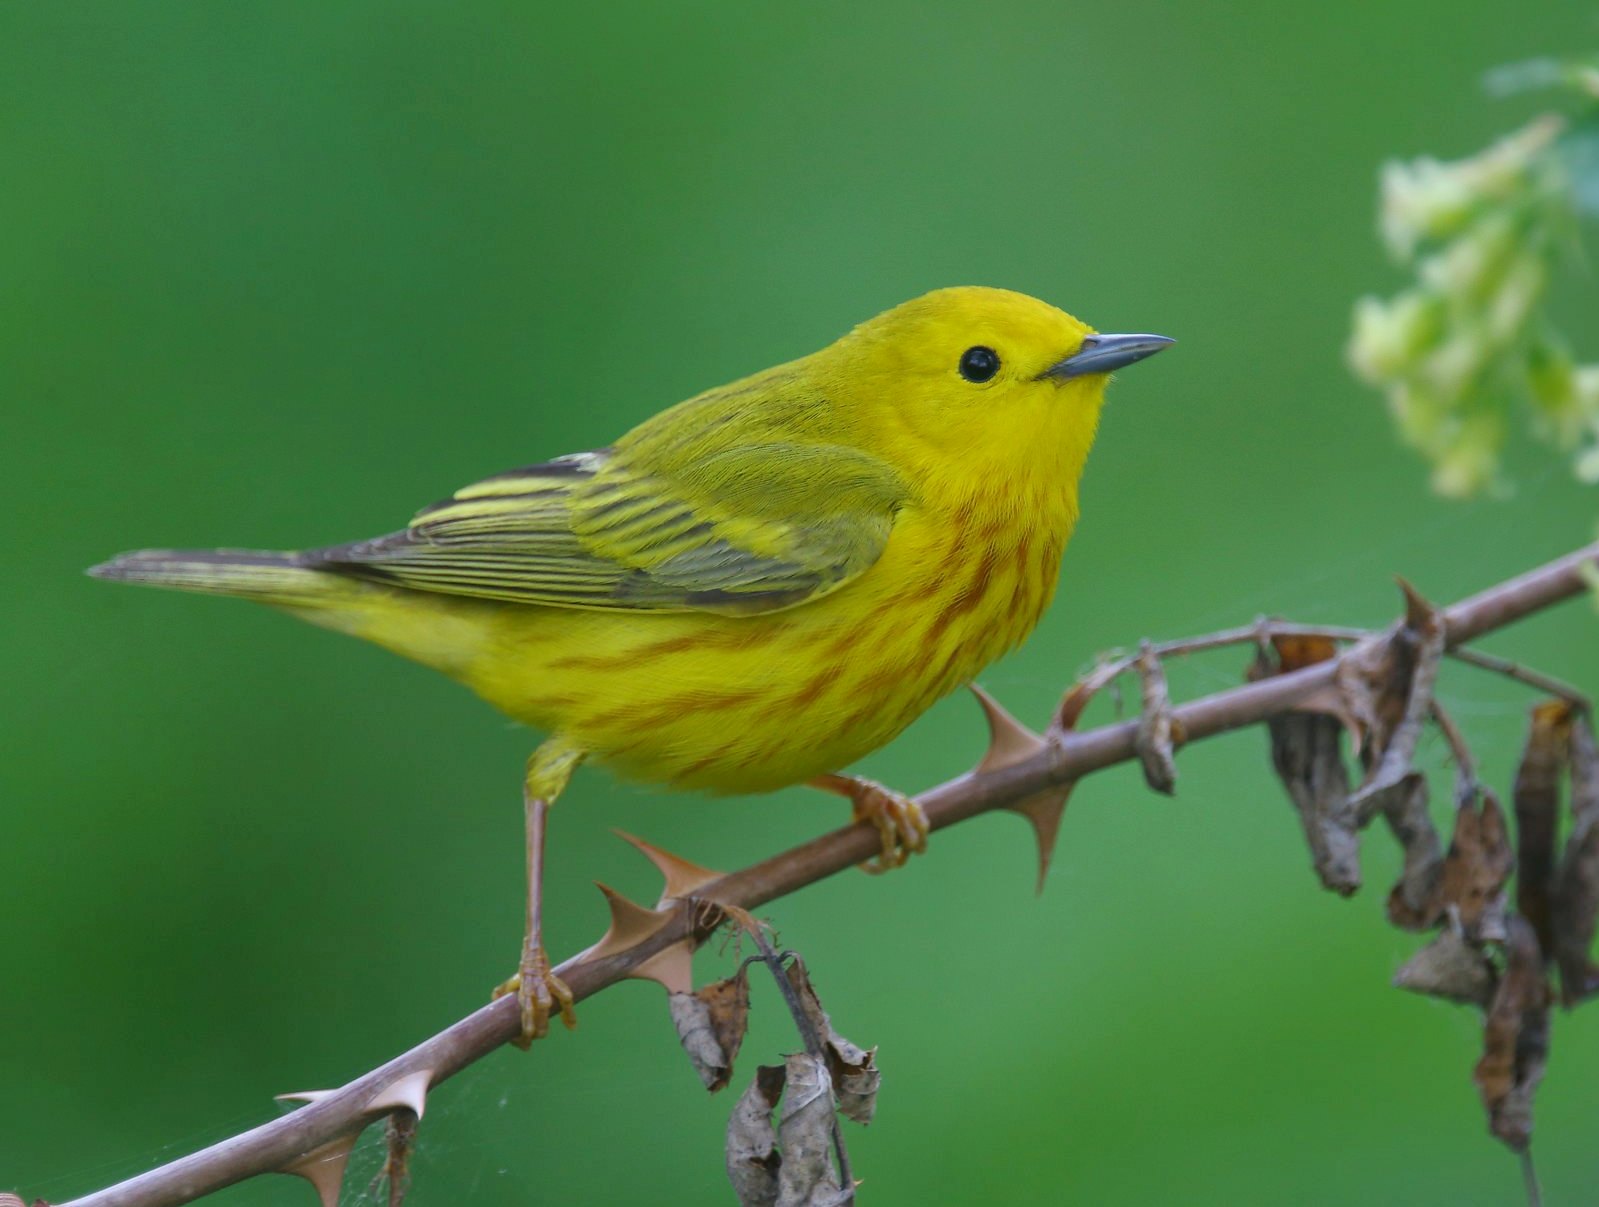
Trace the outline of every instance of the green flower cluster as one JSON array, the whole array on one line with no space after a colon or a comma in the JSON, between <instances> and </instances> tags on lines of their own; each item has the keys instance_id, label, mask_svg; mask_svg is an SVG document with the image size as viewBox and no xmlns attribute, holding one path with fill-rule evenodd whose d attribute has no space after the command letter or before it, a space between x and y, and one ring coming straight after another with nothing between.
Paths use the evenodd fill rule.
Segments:
<instances>
[{"instance_id":1,"label":"green flower cluster","mask_svg":"<svg viewBox=\"0 0 1599 1207\"><path fill-rule=\"evenodd\" d=\"M1541 310L1557 256L1570 242L1575 193L1562 144L1569 125L1553 115L1536 121L1476 155L1450 163L1428 158L1386 164L1381 180L1381 234L1394 260L1415 272L1415 284L1390 299L1367 296L1357 302L1347 359L1358 376L1385 391L1402 438L1432 462L1434 489L1449 496L1468 496L1498 485L1500 458L1517 398L1530 402L1537 432L1574 455L1578 475L1599 483L1599 364L1579 365Z\"/></svg>"}]
</instances>

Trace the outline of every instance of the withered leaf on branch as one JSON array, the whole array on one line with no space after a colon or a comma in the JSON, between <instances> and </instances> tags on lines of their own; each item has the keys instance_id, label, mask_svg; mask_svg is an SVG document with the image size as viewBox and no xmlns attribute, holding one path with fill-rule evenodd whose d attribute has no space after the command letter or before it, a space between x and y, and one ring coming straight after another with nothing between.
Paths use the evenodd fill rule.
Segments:
<instances>
[{"instance_id":1,"label":"withered leaf on branch","mask_svg":"<svg viewBox=\"0 0 1599 1207\"><path fill-rule=\"evenodd\" d=\"M1518 832L1517 909L1531 923L1543 952L1553 953L1550 895L1554 873L1560 778L1569 760L1572 730L1570 706L1562 701L1548 701L1533 707L1527 740L1515 780L1513 798Z\"/></svg>"},{"instance_id":2,"label":"withered leaf on branch","mask_svg":"<svg viewBox=\"0 0 1599 1207\"><path fill-rule=\"evenodd\" d=\"M1374 765L1403 719L1414 660L1412 647L1400 637L1391 636L1361 643L1345 653L1336 671L1335 682L1341 709L1356 732L1358 751L1369 768Z\"/></svg>"},{"instance_id":3,"label":"withered leaf on branch","mask_svg":"<svg viewBox=\"0 0 1599 1207\"><path fill-rule=\"evenodd\" d=\"M875 1049L863 1049L835 1031L810 981L803 962L796 954L787 970L787 975L797 994L807 1017L821 1042L840 1112L850 1119L863 1125L869 1123L874 1113L882 1073L875 1064Z\"/></svg>"},{"instance_id":4,"label":"withered leaf on branch","mask_svg":"<svg viewBox=\"0 0 1599 1207\"><path fill-rule=\"evenodd\" d=\"M1504 939L1503 888L1515 864L1502 809L1492 792L1470 782L1459 798L1453 837L1431 891L1421 907L1413 910L1397 887L1389 902L1389 919L1402 929L1421 930L1432 926L1445 917L1452 917L1467 938L1477 941Z\"/></svg>"},{"instance_id":5,"label":"withered leaf on branch","mask_svg":"<svg viewBox=\"0 0 1599 1207\"><path fill-rule=\"evenodd\" d=\"M777 1207L825 1207L849 1201L833 1169L830 1157L833 1139L834 1103L831 1075L823 1062L805 1052L785 1057L786 1083L778 1135L782 1156L778 1174Z\"/></svg>"},{"instance_id":6,"label":"withered leaf on branch","mask_svg":"<svg viewBox=\"0 0 1599 1207\"><path fill-rule=\"evenodd\" d=\"M1403 864L1399 880L1390 893L1387 910L1390 922L1403 929L1425 929L1431 926L1436 913L1429 917L1429 902L1433 899L1440 881L1443 861L1439 840L1428 811L1428 790L1426 777L1411 771L1395 784L1384 789L1376 799L1380 802L1385 820L1403 850Z\"/></svg>"},{"instance_id":7,"label":"withered leaf on branch","mask_svg":"<svg viewBox=\"0 0 1599 1207\"><path fill-rule=\"evenodd\" d=\"M681 1043L695 1070L709 1091L715 1092L728 1085L736 1057L747 1029L749 1005L747 966L742 965L733 976L706 986L694 994L674 993L668 997L669 1010Z\"/></svg>"},{"instance_id":8,"label":"withered leaf on branch","mask_svg":"<svg viewBox=\"0 0 1599 1207\"><path fill-rule=\"evenodd\" d=\"M782 1066L759 1066L755 1078L736 1104L729 1120L725 1152L726 1170L742 1207L774 1207L778 1194L778 1170L782 1160L777 1151L777 1136L771 1117L785 1088L786 1070Z\"/></svg>"},{"instance_id":9,"label":"withered leaf on branch","mask_svg":"<svg viewBox=\"0 0 1599 1207\"><path fill-rule=\"evenodd\" d=\"M1494 972L1491 964L1481 949L1469 942L1455 926L1447 926L1431 943L1417 951L1395 974L1391 982L1396 988L1488 1009L1494 989Z\"/></svg>"},{"instance_id":10,"label":"withered leaf on branch","mask_svg":"<svg viewBox=\"0 0 1599 1207\"><path fill-rule=\"evenodd\" d=\"M1295 710L1268 719L1272 764L1299 816L1316 871L1324 887L1347 897L1360 888L1359 839L1355 808L1349 803L1350 783L1341 743L1345 722L1328 712ZM1249 670L1252 681L1288 672L1334 657L1337 649L1331 640L1304 638L1278 638L1273 641L1279 661L1274 669L1262 655Z\"/></svg>"},{"instance_id":11,"label":"withered leaf on branch","mask_svg":"<svg viewBox=\"0 0 1599 1207\"><path fill-rule=\"evenodd\" d=\"M1489 1116L1490 1132L1515 1151L1525 1151L1531 1139L1533 1097L1545 1071L1548 1046L1548 992L1543 973L1543 958L1534 929L1526 919L1514 914L1507 921L1506 966L1488 1011L1484 1029L1484 1053L1474 1069L1474 1078Z\"/></svg>"},{"instance_id":12,"label":"withered leaf on branch","mask_svg":"<svg viewBox=\"0 0 1599 1207\"><path fill-rule=\"evenodd\" d=\"M1431 711L1434 690L1445 644L1445 625L1441 614L1402 582L1407 602L1406 624L1375 649L1346 659L1339 669L1352 671L1339 677L1352 713L1369 718L1369 737L1363 752L1369 772L1351 801L1367 818L1393 807L1388 797L1396 793L1404 797L1403 781L1411 774L1414 754L1424 724Z\"/></svg>"},{"instance_id":13,"label":"withered leaf on branch","mask_svg":"<svg viewBox=\"0 0 1599 1207\"><path fill-rule=\"evenodd\" d=\"M1599 917L1599 757L1590 716L1585 716L1571 728L1570 761L1572 825L1563 857L1554 878L1551 906L1554 957L1560 970L1563 1002L1569 1007L1599 992L1599 970L1590 955Z\"/></svg>"},{"instance_id":14,"label":"withered leaf on branch","mask_svg":"<svg viewBox=\"0 0 1599 1207\"><path fill-rule=\"evenodd\" d=\"M1163 668L1147 639L1142 644L1135 666L1141 683L1142 705L1136 739L1136 746L1147 784L1154 791L1168 795L1174 794L1177 773L1174 758L1174 743L1180 740L1180 725L1174 718L1168 685Z\"/></svg>"}]
</instances>

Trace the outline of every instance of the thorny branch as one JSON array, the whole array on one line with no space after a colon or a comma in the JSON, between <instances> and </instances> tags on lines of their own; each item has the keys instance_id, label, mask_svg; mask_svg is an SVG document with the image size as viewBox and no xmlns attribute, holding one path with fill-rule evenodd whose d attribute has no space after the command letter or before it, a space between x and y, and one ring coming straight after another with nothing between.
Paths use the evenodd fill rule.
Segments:
<instances>
[{"instance_id":1,"label":"thorny branch","mask_svg":"<svg viewBox=\"0 0 1599 1207\"><path fill-rule=\"evenodd\" d=\"M338 1089L305 1095L307 1106L63 1207L141 1207L188 1202L259 1173L289 1170L310 1174L327 1203L336 1200L338 1174L352 1142L367 1124L401 1110L421 1117L427 1091L520 1034L516 1002L510 996L483 1006L447 1029ZM668 874L667 894L653 912L612 896L613 926L605 941L564 961L556 970L580 1001L632 976L647 976L684 989L688 953L712 934L728 910L750 910L865 861L877 851L879 839L871 825L858 824L839 829L734 873L717 876L640 845ZM981 768L930 790L918 798L934 831L1001 808L1024 810L1051 804L1057 812L1066 790L1082 777L1125 761L1161 757L1163 744L1141 718L1078 733L1070 731L1085 699L1075 690L1046 739L1001 738ZM1338 638L1355 643L1336 655L1164 710L1158 728L1185 744L1280 717L1335 687L1338 676L1399 631L1378 634L1339 631ZM1438 614L1439 646L1444 652L1584 592L1599 575L1598 543L1465 599ZM1259 625L1184 645L1154 646L1126 660L1125 671L1148 653L1160 655L1260 638ZM1571 869L1556 884L1596 879L1591 841L1570 855ZM1493 1003L1496 1019L1533 1000L1513 976ZM1146 695L1158 697L1164 688L1145 670ZM1090 678L1102 687L1113 676L1098 673ZM1599 816L1583 831L1599 836ZM626 932L642 936L625 944L616 937ZM1447 927L1438 942L1458 937ZM994 755L1008 741L1005 758Z\"/></svg>"}]
</instances>

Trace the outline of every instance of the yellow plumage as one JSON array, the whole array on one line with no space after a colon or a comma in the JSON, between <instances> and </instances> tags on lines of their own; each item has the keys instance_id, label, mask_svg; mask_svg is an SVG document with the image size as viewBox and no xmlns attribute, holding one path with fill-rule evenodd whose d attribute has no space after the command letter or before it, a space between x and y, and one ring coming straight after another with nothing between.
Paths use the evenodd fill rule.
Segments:
<instances>
[{"instance_id":1,"label":"yellow plumage","mask_svg":"<svg viewBox=\"0 0 1599 1207\"><path fill-rule=\"evenodd\" d=\"M1053 306L1004 290L968 288L937 291L887 312L812 355L700 395L649 419L610 447L508 472L464 489L389 537L300 554L142 551L95 568L104 577L254 598L381 645L452 675L510 716L553 735L530 767L529 798L553 799L580 758L594 757L637 779L717 792L765 791L837 771L890 740L924 710L1028 635L1051 600L1064 546L1078 515L1077 484L1095 433L1108 370L1148 355L1170 341L1150 336L1102 336Z\"/></svg>"}]
</instances>

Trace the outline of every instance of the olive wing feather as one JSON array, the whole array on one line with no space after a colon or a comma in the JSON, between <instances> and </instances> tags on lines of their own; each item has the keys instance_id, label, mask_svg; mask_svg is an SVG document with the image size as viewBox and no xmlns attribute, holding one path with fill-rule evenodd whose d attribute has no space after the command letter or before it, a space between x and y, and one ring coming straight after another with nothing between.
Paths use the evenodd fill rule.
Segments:
<instances>
[{"instance_id":1,"label":"olive wing feather","mask_svg":"<svg viewBox=\"0 0 1599 1207\"><path fill-rule=\"evenodd\" d=\"M772 441L731 447L651 470L612 450L576 454L488 478L421 512L404 532L305 555L311 565L423 591L528 604L591 609L755 613L790 607L837 589L870 567L883 551L906 491L895 473L875 458L843 446Z\"/></svg>"}]
</instances>

